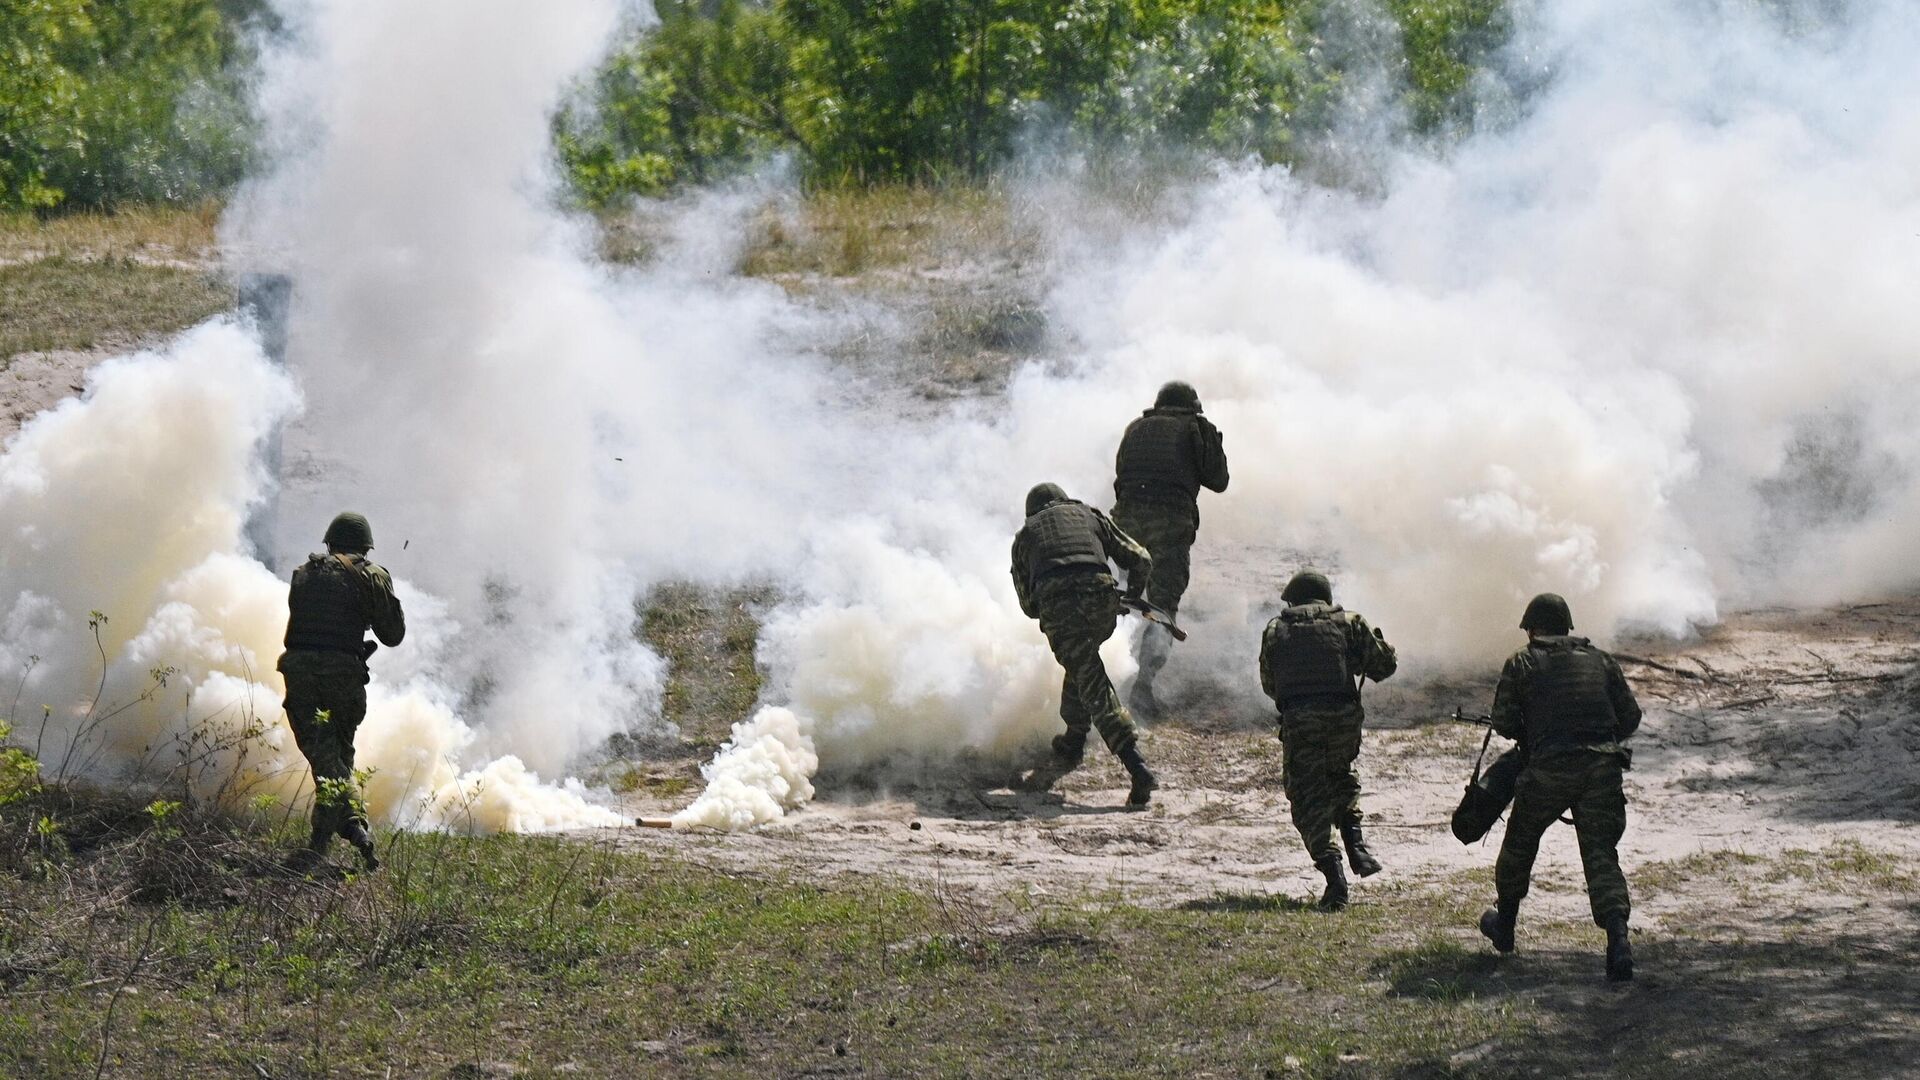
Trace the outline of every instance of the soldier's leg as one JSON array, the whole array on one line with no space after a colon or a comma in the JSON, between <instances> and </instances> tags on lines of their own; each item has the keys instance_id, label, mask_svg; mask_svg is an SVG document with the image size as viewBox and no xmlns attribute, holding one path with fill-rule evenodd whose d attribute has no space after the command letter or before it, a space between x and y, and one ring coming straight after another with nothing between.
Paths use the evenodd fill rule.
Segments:
<instances>
[{"instance_id":1,"label":"soldier's leg","mask_svg":"<svg viewBox=\"0 0 1920 1080\"><path fill-rule=\"evenodd\" d=\"M1360 825L1363 818L1360 802L1360 782L1357 771L1357 759L1361 750L1363 717L1356 709L1349 721L1329 730L1331 755L1329 765L1330 802L1336 823L1343 828Z\"/></svg>"},{"instance_id":2,"label":"soldier's leg","mask_svg":"<svg viewBox=\"0 0 1920 1080\"><path fill-rule=\"evenodd\" d=\"M1151 549L1154 561L1147 597L1150 602L1172 614L1177 612L1189 584L1191 575L1190 554L1193 539L1188 529L1180 535L1164 540L1158 549Z\"/></svg>"},{"instance_id":3,"label":"soldier's leg","mask_svg":"<svg viewBox=\"0 0 1920 1080\"><path fill-rule=\"evenodd\" d=\"M1190 579L1190 549L1196 535L1192 507L1122 502L1114 508L1114 520L1119 527L1148 549L1154 563L1145 593L1147 601L1175 615ZM1146 712L1156 712L1159 704L1152 697L1152 685L1169 658L1173 637L1164 627L1150 624L1143 628L1134 651L1139 667L1130 696L1131 705Z\"/></svg>"},{"instance_id":4,"label":"soldier's leg","mask_svg":"<svg viewBox=\"0 0 1920 1080\"><path fill-rule=\"evenodd\" d=\"M1536 766L1524 772L1518 780L1505 834L1495 867L1495 881L1498 898L1502 905L1517 905L1529 893L1531 873L1543 835L1573 802L1566 780L1560 773Z\"/></svg>"},{"instance_id":5,"label":"soldier's leg","mask_svg":"<svg viewBox=\"0 0 1920 1080\"><path fill-rule=\"evenodd\" d=\"M1379 873L1382 867L1366 842L1363 827L1363 814L1360 803L1361 786L1357 770L1357 760L1362 746L1364 713L1355 705L1348 722L1338 730L1338 751L1345 764L1333 776L1333 812L1350 868L1359 876L1366 877Z\"/></svg>"},{"instance_id":6,"label":"soldier's leg","mask_svg":"<svg viewBox=\"0 0 1920 1080\"><path fill-rule=\"evenodd\" d=\"M1190 579L1189 544L1166 540L1157 548L1150 549L1155 560L1146 597L1149 602L1174 615ZM1150 700L1153 685L1171 655L1172 635L1165 627L1149 623L1142 631L1137 650L1139 669L1135 684L1145 706L1157 709L1158 703Z\"/></svg>"},{"instance_id":7,"label":"soldier's leg","mask_svg":"<svg viewBox=\"0 0 1920 1080\"><path fill-rule=\"evenodd\" d=\"M1614 919L1626 919L1630 914L1630 900L1627 883L1618 861L1617 846L1624 834L1626 823L1626 805L1620 768L1617 762L1606 761L1595 765L1589 774L1588 782L1573 806L1576 833L1594 922L1603 929Z\"/></svg>"},{"instance_id":8,"label":"soldier's leg","mask_svg":"<svg viewBox=\"0 0 1920 1080\"><path fill-rule=\"evenodd\" d=\"M1283 784L1290 806L1290 816L1311 858L1317 865L1329 858L1338 858L1338 849L1333 841L1334 809L1332 789L1329 777L1338 759L1338 749L1331 746L1318 725L1300 720L1284 720L1283 755Z\"/></svg>"},{"instance_id":9,"label":"soldier's leg","mask_svg":"<svg viewBox=\"0 0 1920 1080\"><path fill-rule=\"evenodd\" d=\"M366 714L365 683L343 679L331 692L335 703L331 733L338 741L337 754L347 782L347 801L342 813L341 834L351 839L356 829L364 836L368 823L364 801L358 782L354 775L356 733Z\"/></svg>"},{"instance_id":10,"label":"soldier's leg","mask_svg":"<svg viewBox=\"0 0 1920 1080\"><path fill-rule=\"evenodd\" d=\"M347 807L339 796L351 786L351 764L341 758L341 742L333 727L336 703L330 698L326 681L312 676L288 674L286 678L288 691L285 706L296 743L309 763L315 787L311 816L313 846L318 849L339 832L347 819Z\"/></svg>"}]
</instances>

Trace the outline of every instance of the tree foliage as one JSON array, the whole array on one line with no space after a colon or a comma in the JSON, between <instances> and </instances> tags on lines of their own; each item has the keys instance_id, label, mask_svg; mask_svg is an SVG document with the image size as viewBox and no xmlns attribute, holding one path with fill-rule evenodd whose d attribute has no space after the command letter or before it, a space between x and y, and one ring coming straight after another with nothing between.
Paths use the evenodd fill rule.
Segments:
<instances>
[{"instance_id":1,"label":"tree foliage","mask_svg":"<svg viewBox=\"0 0 1920 1080\"><path fill-rule=\"evenodd\" d=\"M1328 0L658 0L659 25L619 50L595 81L588 105L564 113L557 122L561 152L590 202L711 178L776 152L792 153L815 182L934 181L984 177L1032 143L1065 144L1090 155L1187 152L1288 161L1345 74L1317 48L1318 11ZM1407 112L1415 126L1432 131L1464 118L1463 103L1473 69L1504 35L1500 0L1388 0L1405 54L1400 69Z\"/></svg>"},{"instance_id":2,"label":"tree foliage","mask_svg":"<svg viewBox=\"0 0 1920 1080\"><path fill-rule=\"evenodd\" d=\"M109 207L120 201L182 201L217 193L236 180L245 166L250 134L241 77L245 67L243 29L257 13L258 5L244 0L10 0L0 6L0 208Z\"/></svg>"}]
</instances>

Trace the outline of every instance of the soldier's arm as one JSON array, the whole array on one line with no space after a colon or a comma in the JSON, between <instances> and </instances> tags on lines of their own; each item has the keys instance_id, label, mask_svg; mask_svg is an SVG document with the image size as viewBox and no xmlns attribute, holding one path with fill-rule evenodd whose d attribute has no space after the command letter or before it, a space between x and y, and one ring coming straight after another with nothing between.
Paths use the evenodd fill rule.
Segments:
<instances>
[{"instance_id":1,"label":"soldier's arm","mask_svg":"<svg viewBox=\"0 0 1920 1080\"><path fill-rule=\"evenodd\" d=\"M1507 660L1496 690L1490 718L1493 729L1504 737L1518 741L1524 737L1525 701L1530 674L1530 663L1524 651Z\"/></svg>"},{"instance_id":2,"label":"soldier's arm","mask_svg":"<svg viewBox=\"0 0 1920 1080\"><path fill-rule=\"evenodd\" d=\"M1357 614L1351 614L1349 626L1349 640L1357 655L1353 657L1355 671L1376 682L1384 681L1397 671L1397 653L1380 632L1370 627L1364 618Z\"/></svg>"},{"instance_id":3,"label":"soldier's arm","mask_svg":"<svg viewBox=\"0 0 1920 1080\"><path fill-rule=\"evenodd\" d=\"M1127 573L1126 591L1129 596L1138 597L1144 593L1152 568L1152 559L1147 549L1125 533L1103 513L1095 509L1094 513L1100 524L1100 538L1106 554Z\"/></svg>"},{"instance_id":4,"label":"soldier's arm","mask_svg":"<svg viewBox=\"0 0 1920 1080\"><path fill-rule=\"evenodd\" d=\"M405 637L405 624L401 603L395 594L390 576L386 570L376 564L367 563L366 575L370 585L370 624L375 635L381 643L390 648L399 645Z\"/></svg>"},{"instance_id":5,"label":"soldier's arm","mask_svg":"<svg viewBox=\"0 0 1920 1080\"><path fill-rule=\"evenodd\" d=\"M1196 416L1194 428L1194 448L1200 481L1207 488L1216 492L1225 492L1229 482L1229 474L1223 436L1205 416Z\"/></svg>"},{"instance_id":6,"label":"soldier's arm","mask_svg":"<svg viewBox=\"0 0 1920 1080\"><path fill-rule=\"evenodd\" d=\"M1608 691L1616 718L1616 738L1625 738L1631 736L1639 726L1643 713L1617 661L1610 654L1605 656Z\"/></svg>"},{"instance_id":7,"label":"soldier's arm","mask_svg":"<svg viewBox=\"0 0 1920 1080\"><path fill-rule=\"evenodd\" d=\"M1269 659L1273 642L1282 621L1276 617L1268 623L1263 633L1259 661L1259 669L1263 692L1270 698L1275 698L1275 683Z\"/></svg>"},{"instance_id":8,"label":"soldier's arm","mask_svg":"<svg viewBox=\"0 0 1920 1080\"><path fill-rule=\"evenodd\" d=\"M1025 550L1025 530L1016 535L1012 548L1010 571L1018 602L1022 611L1030 618L1037 616L1032 604L1031 585L1027 571L1028 563Z\"/></svg>"}]
</instances>

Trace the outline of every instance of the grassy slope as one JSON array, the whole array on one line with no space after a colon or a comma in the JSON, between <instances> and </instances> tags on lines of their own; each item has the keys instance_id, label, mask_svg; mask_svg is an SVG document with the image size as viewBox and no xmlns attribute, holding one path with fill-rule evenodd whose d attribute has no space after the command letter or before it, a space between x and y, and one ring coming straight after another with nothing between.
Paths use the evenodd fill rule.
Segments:
<instances>
[{"instance_id":1,"label":"grassy slope","mask_svg":"<svg viewBox=\"0 0 1920 1080\"><path fill-rule=\"evenodd\" d=\"M183 329L233 305L232 290L210 269L217 209L133 211L110 217L82 215L41 220L29 215L0 215L0 370L17 353L129 345L146 338Z\"/></svg>"}]
</instances>

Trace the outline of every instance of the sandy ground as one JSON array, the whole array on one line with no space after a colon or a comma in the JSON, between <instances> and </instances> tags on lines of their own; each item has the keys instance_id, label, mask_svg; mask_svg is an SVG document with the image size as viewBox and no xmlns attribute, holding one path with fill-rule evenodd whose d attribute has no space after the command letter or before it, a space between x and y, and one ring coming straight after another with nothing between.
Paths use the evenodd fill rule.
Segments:
<instances>
[{"instance_id":1,"label":"sandy ground","mask_svg":"<svg viewBox=\"0 0 1920 1080\"><path fill-rule=\"evenodd\" d=\"M38 413L81 391L87 372L94 365L125 350L110 350L36 352L20 354L0 364L0 444L14 435L24 423Z\"/></svg>"},{"instance_id":2,"label":"sandy ground","mask_svg":"<svg viewBox=\"0 0 1920 1080\"><path fill-rule=\"evenodd\" d=\"M1920 598L1833 611L1745 613L1688 645L1630 647L1625 667L1647 711L1628 782L1632 818L1621 856L1628 869L1718 850L1767 855L1852 841L1920 862L1920 683L1909 674L1920 655ZM786 863L818 875L888 873L1006 892L1076 889L1120 894L1145 903L1171 903L1223 893L1309 892L1318 881L1287 821L1277 743L1255 719L1200 715L1151 728L1144 742L1165 786L1147 813L1122 812L1126 774L1098 752L1051 794L1023 795L993 781L923 782L885 792L827 789L813 805L775 825L743 835L635 832L631 840L723 864ZM1384 880L1431 881L1490 866L1501 832L1470 848L1453 840L1446 823L1482 742L1480 730L1440 720L1456 701L1485 710L1490 683L1410 688L1374 705L1361 766L1372 845L1390 869ZM1539 872L1577 885L1580 871L1570 829L1556 829L1542 850ZM640 813L661 813L677 807L658 801L635 804ZM1549 902L1576 914L1576 896ZM1657 918L1662 903L1654 898L1642 909Z\"/></svg>"},{"instance_id":3,"label":"sandy ground","mask_svg":"<svg viewBox=\"0 0 1920 1080\"><path fill-rule=\"evenodd\" d=\"M1513 1075L1691 1075L1920 1076L1920 671L1920 597L1834 610L1742 613L1694 642L1624 646L1627 672L1646 710L1629 779L1630 825L1620 853L1635 893L1638 979L1626 989L1601 982L1598 931L1589 948L1527 949L1526 926L1545 920L1580 927L1589 918L1572 828L1556 825L1543 845L1516 958L1496 958L1469 924L1411 928L1446 935L1473 950L1413 986L1381 986L1382 993L1458 993L1523 1002L1544 1016L1549 1039L1469 1048L1452 1063L1462 1072ZM1100 753L1048 796L955 779L884 792L830 788L810 807L769 828L733 835L639 829L602 831L619 842L750 875L774 866L816 881L886 877L971 893L1011 920L1032 898L1174 906L1242 905L1276 895L1311 901L1320 884L1286 818L1277 744L1256 719L1198 713L1149 731L1146 744L1165 786L1146 813L1123 812L1124 770ZM1379 892L1492 901L1491 867L1504 826L1474 846L1459 845L1446 823L1480 746L1480 730L1438 719L1457 702L1485 709L1491 681L1377 693L1361 767L1372 843L1387 871L1356 885L1358 903ZM651 815L676 808L658 800L635 808ZM1850 872L1850 859L1880 869Z\"/></svg>"}]
</instances>

